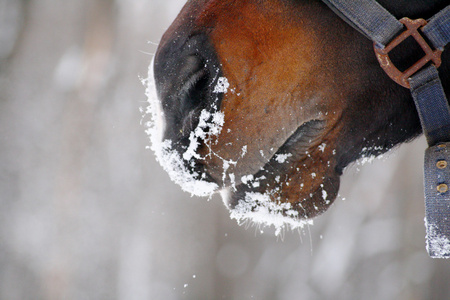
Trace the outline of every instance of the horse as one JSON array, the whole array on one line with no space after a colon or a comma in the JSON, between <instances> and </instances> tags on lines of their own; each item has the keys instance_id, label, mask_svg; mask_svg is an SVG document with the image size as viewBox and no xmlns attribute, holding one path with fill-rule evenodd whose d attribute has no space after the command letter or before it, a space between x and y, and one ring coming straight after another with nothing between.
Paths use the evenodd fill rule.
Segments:
<instances>
[{"instance_id":1,"label":"horse","mask_svg":"<svg viewBox=\"0 0 450 300\"><path fill-rule=\"evenodd\" d=\"M409 91L391 80L381 68L373 51L373 43L343 20L320 0L189 0L161 39L150 70L153 85L147 89L151 104L149 110L153 115L152 144L158 159L174 181L193 194L204 195L220 192L233 217L240 221L249 219L258 223L272 224L279 229L288 225L295 229L327 210L336 198L342 173L349 164L363 157L380 155L400 144L410 141L421 134L422 130L417 111ZM448 0L402 0L397 1L379 0L380 4L398 19L403 17L428 19L448 5ZM390 55L400 70L404 70L423 55L420 48L409 43ZM444 51L439 70L445 92L450 94L450 51Z\"/></svg>"}]
</instances>

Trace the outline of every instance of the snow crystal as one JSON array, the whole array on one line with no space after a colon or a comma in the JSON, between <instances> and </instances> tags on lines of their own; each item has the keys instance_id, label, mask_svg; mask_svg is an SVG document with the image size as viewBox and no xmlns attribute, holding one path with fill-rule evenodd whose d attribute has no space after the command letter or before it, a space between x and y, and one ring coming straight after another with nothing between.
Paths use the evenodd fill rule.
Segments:
<instances>
[{"instance_id":1,"label":"snow crystal","mask_svg":"<svg viewBox=\"0 0 450 300\"><path fill-rule=\"evenodd\" d=\"M219 77L216 85L214 88L213 92L216 93L227 93L228 89L230 85L226 77Z\"/></svg>"},{"instance_id":2,"label":"snow crystal","mask_svg":"<svg viewBox=\"0 0 450 300\"><path fill-rule=\"evenodd\" d=\"M375 160L376 156L374 155L370 155L372 156L365 156L359 159L357 162L358 165L364 165L372 163Z\"/></svg>"},{"instance_id":3,"label":"snow crystal","mask_svg":"<svg viewBox=\"0 0 450 300\"><path fill-rule=\"evenodd\" d=\"M358 166L359 165L364 165L372 163L375 159L380 160L381 160L385 157L383 155L379 155L367 154L373 151L383 151L383 147L379 146L374 146L372 147L365 147L361 150L363 154L363 156L356 162Z\"/></svg>"},{"instance_id":4,"label":"snow crystal","mask_svg":"<svg viewBox=\"0 0 450 300\"><path fill-rule=\"evenodd\" d=\"M248 221L267 226L273 226L275 229L275 235L277 236L286 229L295 229L302 228L306 225L313 225L313 220L300 220L295 218L298 217L298 212L292 209L291 203L277 203L270 200L270 195L252 192L246 193L246 194L244 199L239 201L235 208L231 212L231 218L236 219L239 224L246 223Z\"/></svg>"},{"instance_id":5,"label":"snow crystal","mask_svg":"<svg viewBox=\"0 0 450 300\"><path fill-rule=\"evenodd\" d=\"M246 145L242 147L241 157L244 157L247 153L247 145Z\"/></svg>"},{"instance_id":6,"label":"snow crystal","mask_svg":"<svg viewBox=\"0 0 450 300\"><path fill-rule=\"evenodd\" d=\"M189 145L187 149L183 154L183 159L187 161L188 161L192 158L199 158L199 156L196 152L197 149L200 144L198 143L199 133L197 132L191 132L190 134L189 141L190 141Z\"/></svg>"},{"instance_id":7,"label":"snow crystal","mask_svg":"<svg viewBox=\"0 0 450 300\"><path fill-rule=\"evenodd\" d=\"M275 156L275 160L279 163L284 163L287 159L288 158L292 156L292 154L290 153L286 154L276 154Z\"/></svg>"},{"instance_id":8,"label":"snow crystal","mask_svg":"<svg viewBox=\"0 0 450 300\"><path fill-rule=\"evenodd\" d=\"M241 181L245 184L246 184L254 179L254 176L252 175L246 175L241 177Z\"/></svg>"},{"instance_id":9,"label":"snow crystal","mask_svg":"<svg viewBox=\"0 0 450 300\"><path fill-rule=\"evenodd\" d=\"M230 173L229 176L231 183L232 188L235 190L236 190L236 184L235 175L234 173Z\"/></svg>"},{"instance_id":10,"label":"snow crystal","mask_svg":"<svg viewBox=\"0 0 450 300\"><path fill-rule=\"evenodd\" d=\"M326 191L324 190L322 190L322 197L324 201L327 201L327 197L328 195Z\"/></svg>"},{"instance_id":11,"label":"snow crystal","mask_svg":"<svg viewBox=\"0 0 450 300\"><path fill-rule=\"evenodd\" d=\"M180 154L173 150L170 139L163 142L157 143L152 145L152 149L155 153L157 160L168 174L172 181L181 186L183 190L192 194L192 195L205 196L209 196L217 190L218 186L217 184L201 180L196 179L199 174L190 172L186 167Z\"/></svg>"},{"instance_id":12,"label":"snow crystal","mask_svg":"<svg viewBox=\"0 0 450 300\"><path fill-rule=\"evenodd\" d=\"M196 151L200 144L199 139L204 141L209 139L208 136L217 136L221 131L222 127L224 123L224 117L223 113L219 112L211 113L206 110L202 110L200 114L199 121L196 129L190 133L189 139L190 143L187 150L183 154L183 160L189 161L192 157L197 159L201 158ZM211 122L209 120L212 118Z\"/></svg>"},{"instance_id":13,"label":"snow crystal","mask_svg":"<svg viewBox=\"0 0 450 300\"><path fill-rule=\"evenodd\" d=\"M427 250L431 257L436 258L446 258L446 259L450 258L450 240L445 236L438 233L437 227L430 224L426 224L427 230Z\"/></svg>"},{"instance_id":14,"label":"snow crystal","mask_svg":"<svg viewBox=\"0 0 450 300\"><path fill-rule=\"evenodd\" d=\"M324 152L326 147L326 144L325 143L321 143L323 144L319 145L319 147L318 147L321 152Z\"/></svg>"},{"instance_id":15,"label":"snow crystal","mask_svg":"<svg viewBox=\"0 0 450 300\"><path fill-rule=\"evenodd\" d=\"M207 127L209 129L208 134L219 134L224 121L223 114L219 112L212 114L205 110L201 112L199 125L191 134L189 138L190 143L185 153L181 155L173 149L171 140L163 140L163 134L165 125L164 120L164 114L160 106L156 91L153 74L153 60L149 68L148 78L142 81L146 87L146 93L149 104L145 113L151 117L151 121L146 123L147 128L146 131L150 138L151 142L151 148L154 152L157 160L169 175L172 181L180 185L183 190L195 195L204 196L208 196L215 192L218 188L217 184L196 179L201 175L188 170L185 163L192 158L198 158L196 150L199 145L199 139L205 139Z\"/></svg>"}]
</instances>

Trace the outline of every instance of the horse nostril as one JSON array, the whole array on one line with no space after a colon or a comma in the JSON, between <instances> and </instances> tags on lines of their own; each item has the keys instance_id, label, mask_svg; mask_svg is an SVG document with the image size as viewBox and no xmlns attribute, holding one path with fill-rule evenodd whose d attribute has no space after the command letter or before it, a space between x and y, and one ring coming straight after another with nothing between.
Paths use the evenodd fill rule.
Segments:
<instances>
[{"instance_id":1,"label":"horse nostril","mask_svg":"<svg viewBox=\"0 0 450 300\"><path fill-rule=\"evenodd\" d=\"M181 78L188 78L192 76L192 75L202 71L205 65L203 61L199 56L195 55L191 55L186 57L180 62L180 66L179 74Z\"/></svg>"},{"instance_id":2,"label":"horse nostril","mask_svg":"<svg viewBox=\"0 0 450 300\"><path fill-rule=\"evenodd\" d=\"M177 97L180 102L180 109L187 110L189 111L198 106L202 104L202 95L207 88L209 77L209 73L205 66L205 63L199 58L195 56L190 56L186 58L185 62L180 71L180 76L179 78L181 86L177 92Z\"/></svg>"},{"instance_id":3,"label":"horse nostril","mask_svg":"<svg viewBox=\"0 0 450 300\"><path fill-rule=\"evenodd\" d=\"M181 60L177 67L177 72L174 73L169 85L171 88L167 92L166 98L161 100L165 103L163 107L167 115L171 115L173 121L172 126L177 133L179 138L187 136L194 130L198 123L201 111L206 108L211 101L210 94L208 89L211 81L211 77L204 61L199 56L187 56Z\"/></svg>"},{"instance_id":4,"label":"horse nostril","mask_svg":"<svg viewBox=\"0 0 450 300\"><path fill-rule=\"evenodd\" d=\"M165 138L178 141L187 138L192 130L197 126L199 119L202 110L207 109L211 111L219 109L219 101L220 95L214 92L214 82L220 77L221 71L215 55L215 52L205 36L196 36L190 38L183 43L165 43L158 50L155 58L154 71L156 86L158 94L167 124L165 134Z\"/></svg>"}]
</instances>

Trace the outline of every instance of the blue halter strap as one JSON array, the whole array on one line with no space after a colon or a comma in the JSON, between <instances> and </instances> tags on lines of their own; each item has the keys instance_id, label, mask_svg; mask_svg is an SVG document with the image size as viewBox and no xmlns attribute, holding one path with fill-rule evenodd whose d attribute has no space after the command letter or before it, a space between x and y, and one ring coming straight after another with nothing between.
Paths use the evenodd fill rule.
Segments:
<instances>
[{"instance_id":1,"label":"blue halter strap","mask_svg":"<svg viewBox=\"0 0 450 300\"><path fill-rule=\"evenodd\" d=\"M429 146L425 153L424 174L424 182L427 240L427 251L432 258L450 258L450 108L439 77L438 68L440 64L440 54L450 41L450 5L445 8L429 20L398 20L384 8L374 0L323 0L329 7L348 23L375 43L375 51L382 67L394 81L410 89L414 101L420 118L421 124ZM425 51L426 56L414 66L403 73L397 70L389 59L388 52L409 36L413 36ZM428 45L420 35L424 35L433 45ZM385 69L386 64L390 66L391 70ZM408 29L404 30L404 24Z\"/></svg>"}]
</instances>

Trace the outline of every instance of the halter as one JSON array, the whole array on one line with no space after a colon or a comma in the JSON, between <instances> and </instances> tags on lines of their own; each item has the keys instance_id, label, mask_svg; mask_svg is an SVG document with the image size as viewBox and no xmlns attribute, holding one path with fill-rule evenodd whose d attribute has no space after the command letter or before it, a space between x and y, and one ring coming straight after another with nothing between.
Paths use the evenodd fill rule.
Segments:
<instances>
[{"instance_id":1,"label":"halter","mask_svg":"<svg viewBox=\"0 0 450 300\"><path fill-rule=\"evenodd\" d=\"M432 258L450 258L450 114L450 110L437 69L441 63L441 55L446 44L450 42L450 5L431 18L428 22L423 19L412 20L408 18L398 20L374 0L323 0L329 7L348 23L374 42L374 48L376 56L381 66L391 79L410 90L418 112L422 128L427 140L429 147L425 152L424 177L425 208L426 212L425 222L427 234L427 251ZM413 37L424 51L425 56L404 72L399 71L389 58L389 52L409 37ZM430 45L423 36L432 44Z\"/></svg>"}]
</instances>

